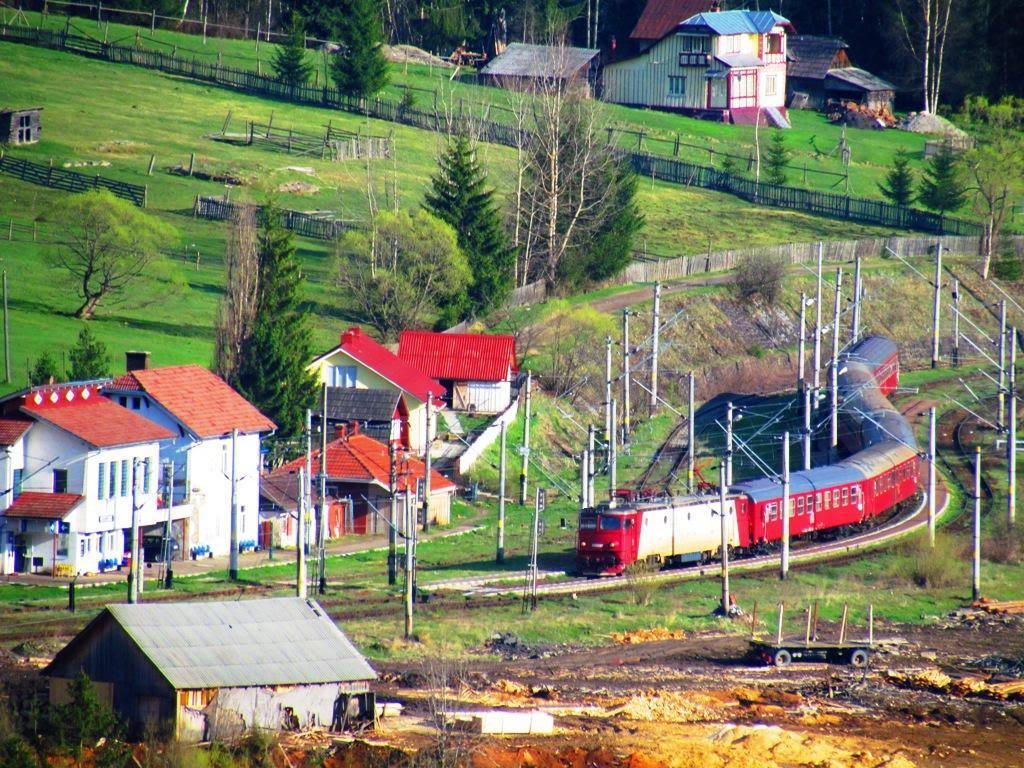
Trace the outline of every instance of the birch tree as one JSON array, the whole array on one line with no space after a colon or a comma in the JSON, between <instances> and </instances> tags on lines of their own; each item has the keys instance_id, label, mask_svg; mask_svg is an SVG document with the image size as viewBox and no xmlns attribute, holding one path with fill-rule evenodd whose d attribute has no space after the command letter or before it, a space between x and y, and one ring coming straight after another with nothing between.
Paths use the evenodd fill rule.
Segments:
<instances>
[{"instance_id":1,"label":"birch tree","mask_svg":"<svg viewBox=\"0 0 1024 768\"><path fill-rule=\"evenodd\" d=\"M235 379L243 345L251 334L256 314L259 285L258 221L255 207L246 205L235 209L228 223L225 250L225 291L218 309L213 367L216 373L229 382Z\"/></svg>"},{"instance_id":2,"label":"birch tree","mask_svg":"<svg viewBox=\"0 0 1024 768\"><path fill-rule=\"evenodd\" d=\"M935 113L939 102L945 52L949 30L957 0L899 0L897 7L906 42L913 56L918 60L922 73L923 97L923 112Z\"/></svg>"}]
</instances>

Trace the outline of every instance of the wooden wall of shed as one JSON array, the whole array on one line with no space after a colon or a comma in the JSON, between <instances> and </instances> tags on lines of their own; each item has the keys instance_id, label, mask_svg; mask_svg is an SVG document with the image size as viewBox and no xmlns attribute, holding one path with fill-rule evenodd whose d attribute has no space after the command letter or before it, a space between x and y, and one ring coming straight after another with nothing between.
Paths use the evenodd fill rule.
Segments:
<instances>
[{"instance_id":1,"label":"wooden wall of shed","mask_svg":"<svg viewBox=\"0 0 1024 768\"><path fill-rule=\"evenodd\" d=\"M15 110L8 112L0 113L0 143L14 144L23 143L35 143L39 141L41 132L41 116L39 110L27 110L19 111ZM18 142L17 137L19 120L22 115L28 115L32 134L32 139L28 142Z\"/></svg>"}]
</instances>

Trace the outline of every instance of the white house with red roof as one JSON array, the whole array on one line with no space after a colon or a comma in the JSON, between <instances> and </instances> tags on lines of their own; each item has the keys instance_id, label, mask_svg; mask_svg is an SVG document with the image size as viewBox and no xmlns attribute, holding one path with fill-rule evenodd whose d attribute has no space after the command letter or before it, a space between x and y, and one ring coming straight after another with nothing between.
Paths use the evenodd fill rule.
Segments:
<instances>
[{"instance_id":1,"label":"white house with red roof","mask_svg":"<svg viewBox=\"0 0 1024 768\"><path fill-rule=\"evenodd\" d=\"M341 333L339 345L318 357L310 364L309 369L315 372L320 382L333 387L354 387L362 389L380 389L400 391L404 395L409 415L409 443L412 450L422 455L426 448L426 403L432 396L434 406L440 409L444 404L443 395L445 390L443 385L420 370L406 362L372 338L356 325ZM436 410L432 418L431 434L436 434Z\"/></svg>"},{"instance_id":2,"label":"white house with red roof","mask_svg":"<svg viewBox=\"0 0 1024 768\"><path fill-rule=\"evenodd\" d=\"M38 387L7 397L0 405L0 441L5 449L0 471L5 485L0 500L0 573L37 572L69 577L117 567L124 562L130 541L134 505L140 529L166 521L167 514L157 506L157 471L161 441L174 437L172 432L102 397L98 383L86 383Z\"/></svg>"},{"instance_id":3,"label":"white house with red roof","mask_svg":"<svg viewBox=\"0 0 1024 768\"><path fill-rule=\"evenodd\" d=\"M369 534L386 532L390 510L390 457L388 445L359 432L357 426L353 425L348 429L340 428L341 436L327 444L328 536L334 537L350 533ZM305 464L305 458L301 457L278 468L264 477L261 491L264 501L264 514L278 513L285 517L283 533L294 544L295 529L293 524L300 494L299 485L299 471ZM400 511L407 495L414 508L421 509L424 492L425 464L405 450L398 450L396 458L396 491ZM429 511L432 524L447 524L450 520L452 499L457 489L453 482L432 468L431 473ZM311 466L314 478L320 473L320 450L313 450ZM422 524L422 513L417 511L418 519ZM399 512L399 527L403 529Z\"/></svg>"},{"instance_id":4,"label":"white house with red roof","mask_svg":"<svg viewBox=\"0 0 1024 768\"><path fill-rule=\"evenodd\" d=\"M262 435L275 429L275 424L217 375L196 364L154 368L138 367L104 385L103 393L109 401L170 432L169 439L160 445L160 508L170 506L176 523L173 534L184 556L220 555L230 551L230 527L233 478L238 516L238 539L241 550L267 545L261 538L271 534L260 529L259 502Z\"/></svg>"},{"instance_id":5,"label":"white house with red roof","mask_svg":"<svg viewBox=\"0 0 1024 768\"><path fill-rule=\"evenodd\" d=\"M511 387L518 370L514 336L508 335L446 333L412 330L400 332L398 358L442 384L445 389L445 399L453 410L485 414L496 414L505 411L511 403Z\"/></svg>"}]
</instances>

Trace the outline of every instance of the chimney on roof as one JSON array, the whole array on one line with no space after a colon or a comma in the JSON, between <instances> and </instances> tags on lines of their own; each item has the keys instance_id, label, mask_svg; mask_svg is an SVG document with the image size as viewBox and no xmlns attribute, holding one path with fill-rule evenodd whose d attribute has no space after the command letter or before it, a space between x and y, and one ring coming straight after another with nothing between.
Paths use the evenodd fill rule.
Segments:
<instances>
[{"instance_id":1,"label":"chimney on roof","mask_svg":"<svg viewBox=\"0 0 1024 768\"><path fill-rule=\"evenodd\" d=\"M145 370L149 369L150 352L146 351L125 351L126 372L131 372L139 370Z\"/></svg>"},{"instance_id":2,"label":"chimney on roof","mask_svg":"<svg viewBox=\"0 0 1024 768\"><path fill-rule=\"evenodd\" d=\"M711 4L711 11L716 13L721 12L721 4L717 0Z\"/></svg>"},{"instance_id":3,"label":"chimney on roof","mask_svg":"<svg viewBox=\"0 0 1024 768\"><path fill-rule=\"evenodd\" d=\"M341 334L340 339L341 344L344 345L353 341L362 334L362 329L357 326L352 326Z\"/></svg>"}]
</instances>

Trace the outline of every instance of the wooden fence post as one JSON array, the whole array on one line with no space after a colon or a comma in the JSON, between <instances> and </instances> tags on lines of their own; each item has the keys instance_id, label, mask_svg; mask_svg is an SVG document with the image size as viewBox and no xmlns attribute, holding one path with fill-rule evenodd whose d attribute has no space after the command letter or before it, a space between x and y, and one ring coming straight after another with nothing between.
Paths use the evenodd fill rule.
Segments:
<instances>
[{"instance_id":1,"label":"wooden fence post","mask_svg":"<svg viewBox=\"0 0 1024 768\"><path fill-rule=\"evenodd\" d=\"M155 6L151 13L151 33L155 33L155 23L156 19Z\"/></svg>"}]
</instances>

